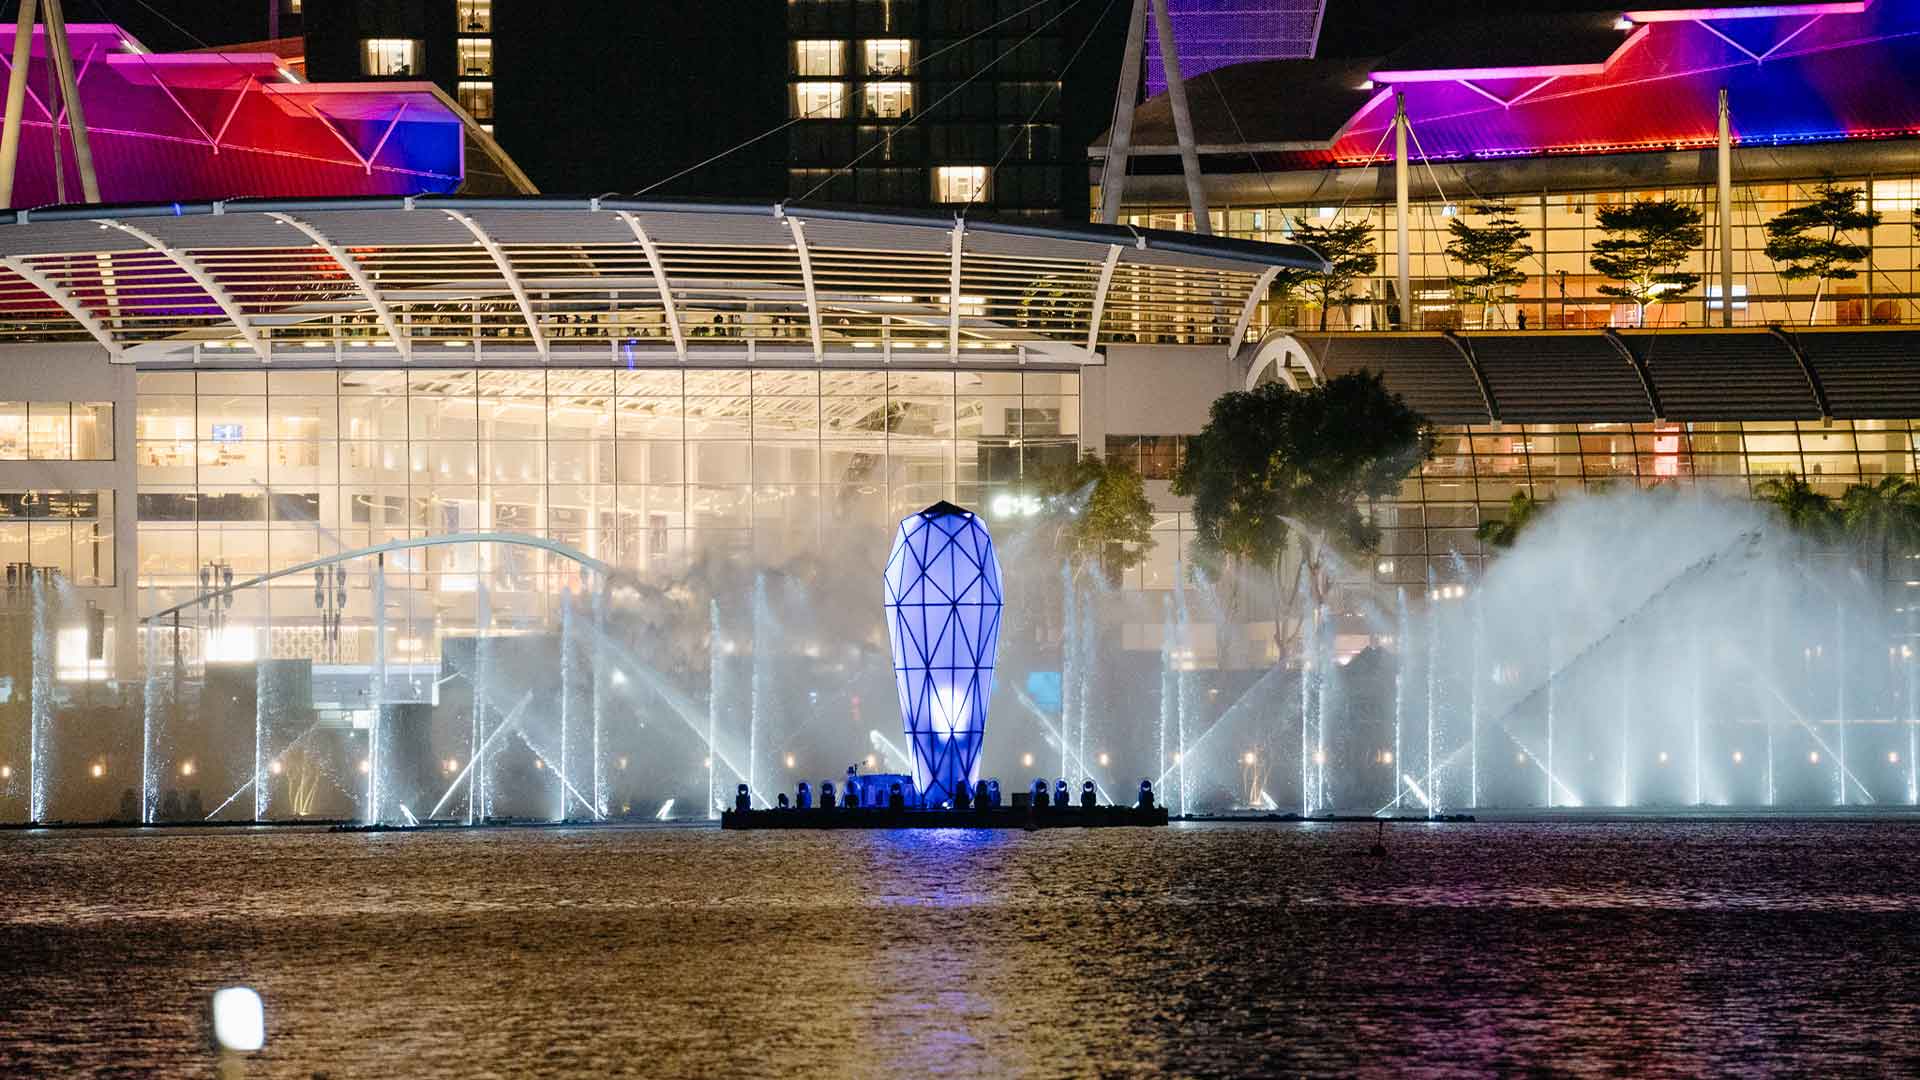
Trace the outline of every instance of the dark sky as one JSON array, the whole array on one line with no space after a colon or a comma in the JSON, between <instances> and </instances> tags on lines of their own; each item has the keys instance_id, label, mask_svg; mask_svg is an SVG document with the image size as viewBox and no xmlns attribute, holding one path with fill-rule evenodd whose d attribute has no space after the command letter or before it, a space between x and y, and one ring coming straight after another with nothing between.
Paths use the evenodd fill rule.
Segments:
<instances>
[{"instance_id":1,"label":"dark sky","mask_svg":"<svg viewBox=\"0 0 1920 1080\"><path fill-rule=\"evenodd\" d=\"M1384 54L1423 33L1461 22L1475 22L1510 15L1609 10L1611 6L1603 0L1327 0L1317 55L1324 58L1363 57Z\"/></svg>"}]
</instances>

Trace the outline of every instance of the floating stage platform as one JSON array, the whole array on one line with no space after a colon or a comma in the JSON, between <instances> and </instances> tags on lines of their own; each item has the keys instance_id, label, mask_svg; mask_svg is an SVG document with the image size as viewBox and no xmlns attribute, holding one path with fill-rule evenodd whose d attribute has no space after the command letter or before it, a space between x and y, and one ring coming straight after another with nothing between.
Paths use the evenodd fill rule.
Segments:
<instances>
[{"instance_id":1,"label":"floating stage platform","mask_svg":"<svg viewBox=\"0 0 1920 1080\"><path fill-rule=\"evenodd\" d=\"M720 827L728 830L795 829L799 830L882 829L1040 829L1168 826L1169 816L1165 807L1093 806L1070 805L1063 807L1006 806L981 809L920 809L877 807L839 807L783 808L723 811Z\"/></svg>"}]
</instances>

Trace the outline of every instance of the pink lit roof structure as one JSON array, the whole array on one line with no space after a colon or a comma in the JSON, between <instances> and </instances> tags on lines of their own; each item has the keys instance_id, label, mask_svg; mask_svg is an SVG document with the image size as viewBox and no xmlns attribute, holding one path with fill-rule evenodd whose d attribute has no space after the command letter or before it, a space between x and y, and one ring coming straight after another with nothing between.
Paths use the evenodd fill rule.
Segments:
<instances>
[{"instance_id":1,"label":"pink lit roof structure","mask_svg":"<svg viewBox=\"0 0 1920 1080\"><path fill-rule=\"evenodd\" d=\"M1265 152L1267 168L1304 169L1371 164L1390 159L1394 93L1403 94L1419 157L1435 161L1681 150L1709 146L1716 140L1718 91L1728 90L1733 142L1747 147L1920 136L1920 2L1892 0L1738 4L1671 0L1658 8L1616 10L1599 15L1523 16L1431 35L1375 61L1274 61L1228 67L1190 87L1197 140L1210 154ZM1142 154L1169 154L1175 145L1171 113L1163 95L1143 102L1135 116L1134 146Z\"/></svg>"},{"instance_id":2,"label":"pink lit roof structure","mask_svg":"<svg viewBox=\"0 0 1920 1080\"><path fill-rule=\"evenodd\" d=\"M482 171L505 174L512 188L529 193L533 187L471 118L432 83L306 83L287 70L278 56L264 52L207 52L155 54L112 24L70 24L68 30L103 201L113 203L264 197L442 194L462 191L472 150L493 158ZM15 208L79 201L80 184L66 132L66 111L48 107L48 57L44 32L35 28L15 197ZM0 25L0 67L9 67L15 28ZM60 171L65 187L55 181L55 121L61 125Z\"/></svg>"}]
</instances>

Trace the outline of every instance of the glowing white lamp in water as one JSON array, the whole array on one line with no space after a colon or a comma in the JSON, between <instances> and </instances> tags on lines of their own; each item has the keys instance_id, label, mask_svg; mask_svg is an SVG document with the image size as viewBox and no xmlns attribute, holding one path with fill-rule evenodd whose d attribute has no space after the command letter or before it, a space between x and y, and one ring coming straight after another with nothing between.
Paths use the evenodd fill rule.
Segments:
<instances>
[{"instance_id":1,"label":"glowing white lamp in water","mask_svg":"<svg viewBox=\"0 0 1920 1080\"><path fill-rule=\"evenodd\" d=\"M919 794L930 806L953 801L956 785L976 783L993 678L1003 600L1000 569L989 534L975 513L942 501L902 520L883 576L884 602L905 734L909 738L912 776Z\"/></svg>"},{"instance_id":2,"label":"glowing white lamp in water","mask_svg":"<svg viewBox=\"0 0 1920 1080\"><path fill-rule=\"evenodd\" d=\"M265 1039L264 1010L262 1000L255 990L245 987L228 987L216 991L212 998L213 1035L217 1046L225 1051L254 1052L263 1048Z\"/></svg>"}]
</instances>

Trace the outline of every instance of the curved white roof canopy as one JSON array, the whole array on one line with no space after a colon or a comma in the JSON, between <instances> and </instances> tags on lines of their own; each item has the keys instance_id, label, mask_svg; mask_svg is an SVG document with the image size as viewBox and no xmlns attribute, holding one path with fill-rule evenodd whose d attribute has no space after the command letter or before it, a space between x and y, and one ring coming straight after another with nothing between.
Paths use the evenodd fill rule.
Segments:
<instances>
[{"instance_id":1,"label":"curved white roof canopy","mask_svg":"<svg viewBox=\"0 0 1920 1080\"><path fill-rule=\"evenodd\" d=\"M1110 342L1233 345L1278 269L1320 266L1307 248L1108 226L1050 228L932 215L808 207L589 199L419 197L411 199L265 200L127 207L70 207L0 215L0 344L96 340L118 361L452 363L489 361L859 363L929 361L1086 363Z\"/></svg>"}]
</instances>

